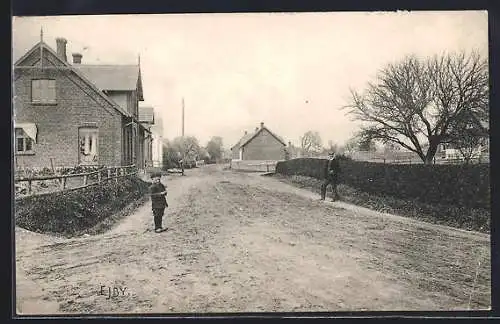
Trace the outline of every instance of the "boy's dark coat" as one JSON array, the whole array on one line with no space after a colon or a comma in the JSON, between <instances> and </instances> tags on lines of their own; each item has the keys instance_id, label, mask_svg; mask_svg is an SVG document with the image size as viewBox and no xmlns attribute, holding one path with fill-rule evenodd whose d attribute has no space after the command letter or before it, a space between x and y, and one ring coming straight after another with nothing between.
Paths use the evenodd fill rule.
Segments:
<instances>
[{"instance_id":1,"label":"boy's dark coat","mask_svg":"<svg viewBox=\"0 0 500 324\"><path fill-rule=\"evenodd\" d=\"M152 205L152 209L155 209L168 207L167 200L166 202L166 197L163 195L152 195L151 198ZM164 191L165 191L165 186L161 183L155 183L150 186L150 192L151 194L158 193Z\"/></svg>"}]
</instances>

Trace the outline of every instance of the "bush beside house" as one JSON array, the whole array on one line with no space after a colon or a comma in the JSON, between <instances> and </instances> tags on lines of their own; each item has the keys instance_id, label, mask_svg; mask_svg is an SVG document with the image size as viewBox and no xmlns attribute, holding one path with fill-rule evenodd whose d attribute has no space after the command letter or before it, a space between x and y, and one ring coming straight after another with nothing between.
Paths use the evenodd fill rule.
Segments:
<instances>
[{"instance_id":1,"label":"bush beside house","mask_svg":"<svg viewBox=\"0 0 500 324\"><path fill-rule=\"evenodd\" d=\"M136 177L122 178L117 182L113 180L97 185L78 190L66 192L59 192L38 196L25 197L16 201L15 210L16 225L35 232L44 233L59 234L70 236L81 234L120 212L128 205L144 201L148 189L149 183L143 181Z\"/></svg>"}]
</instances>

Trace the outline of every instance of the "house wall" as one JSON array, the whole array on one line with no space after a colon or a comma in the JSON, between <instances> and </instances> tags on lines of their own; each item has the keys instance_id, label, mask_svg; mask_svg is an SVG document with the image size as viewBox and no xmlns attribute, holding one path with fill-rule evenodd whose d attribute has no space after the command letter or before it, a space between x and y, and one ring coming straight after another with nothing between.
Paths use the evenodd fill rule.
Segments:
<instances>
[{"instance_id":1,"label":"house wall","mask_svg":"<svg viewBox=\"0 0 500 324\"><path fill-rule=\"evenodd\" d=\"M278 140L265 129L263 129L259 134L243 147L243 160L284 160L285 156L285 150L286 146Z\"/></svg>"},{"instance_id":2,"label":"house wall","mask_svg":"<svg viewBox=\"0 0 500 324\"><path fill-rule=\"evenodd\" d=\"M122 155L122 119L121 114L76 76L69 71L54 70L24 69L16 69L14 73L14 120L19 123L35 123L37 127L37 142L33 147L33 155L15 155L15 164L30 168L51 167L50 159L53 158L55 166L74 166L78 164L79 151L78 134L79 127L94 125L99 128L99 159L97 163L107 165L116 165L121 163ZM31 104L31 80L37 78L48 78L56 80L56 89L57 103L53 105ZM45 64L51 63L48 59Z\"/></svg>"}]
</instances>

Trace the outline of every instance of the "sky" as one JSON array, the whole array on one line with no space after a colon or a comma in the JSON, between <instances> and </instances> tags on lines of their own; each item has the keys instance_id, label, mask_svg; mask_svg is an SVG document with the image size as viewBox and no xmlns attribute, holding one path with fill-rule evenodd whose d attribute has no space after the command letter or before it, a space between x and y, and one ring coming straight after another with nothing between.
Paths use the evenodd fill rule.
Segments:
<instances>
[{"instance_id":1,"label":"sky","mask_svg":"<svg viewBox=\"0 0 500 324\"><path fill-rule=\"evenodd\" d=\"M196 136L203 146L213 136L222 136L225 148L233 146L243 135L245 130L252 131L262 122L273 132L296 145L300 145L300 137L309 130L319 132L325 147L329 141L341 145L356 133L360 126L341 108L349 102L349 89L362 90L383 66L412 53L422 57L452 51L476 49L488 56L488 20L486 11L422 11L418 12L341 12L319 13L256 13L71 16L31 17L13 17L13 62L32 48L40 39L40 29L43 28L44 41L55 50L57 37L66 37L68 61L74 51L83 54L82 64L136 64L140 56L145 101L139 105L152 106L163 121L164 137L170 139L181 135L182 123L182 99L185 104L185 135Z\"/></svg>"}]
</instances>

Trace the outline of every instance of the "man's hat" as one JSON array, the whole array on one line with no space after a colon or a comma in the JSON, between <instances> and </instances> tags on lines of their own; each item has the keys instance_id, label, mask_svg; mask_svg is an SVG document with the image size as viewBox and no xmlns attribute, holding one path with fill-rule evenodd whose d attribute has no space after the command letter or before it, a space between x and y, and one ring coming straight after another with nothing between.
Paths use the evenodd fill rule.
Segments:
<instances>
[{"instance_id":1,"label":"man's hat","mask_svg":"<svg viewBox=\"0 0 500 324\"><path fill-rule=\"evenodd\" d=\"M151 178L157 178L157 177L161 178L161 173L159 172L155 172L151 173Z\"/></svg>"}]
</instances>

